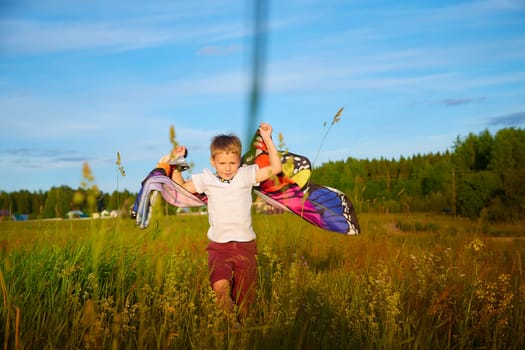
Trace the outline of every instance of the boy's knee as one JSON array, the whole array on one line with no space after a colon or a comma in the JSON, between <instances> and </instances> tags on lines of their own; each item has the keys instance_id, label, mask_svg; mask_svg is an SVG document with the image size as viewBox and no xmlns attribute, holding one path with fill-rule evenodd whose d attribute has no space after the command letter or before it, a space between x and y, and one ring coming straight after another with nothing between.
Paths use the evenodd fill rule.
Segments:
<instances>
[{"instance_id":1,"label":"boy's knee","mask_svg":"<svg viewBox=\"0 0 525 350\"><path fill-rule=\"evenodd\" d=\"M230 283L228 280L222 279L213 283L212 287L214 291L215 292L222 295L229 295L230 291Z\"/></svg>"}]
</instances>

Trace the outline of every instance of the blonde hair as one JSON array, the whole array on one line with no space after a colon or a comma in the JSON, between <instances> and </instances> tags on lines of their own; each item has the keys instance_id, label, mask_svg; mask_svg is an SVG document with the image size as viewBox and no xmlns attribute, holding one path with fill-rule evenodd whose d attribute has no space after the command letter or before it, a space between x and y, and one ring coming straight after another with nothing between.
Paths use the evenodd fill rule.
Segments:
<instances>
[{"instance_id":1,"label":"blonde hair","mask_svg":"<svg viewBox=\"0 0 525 350\"><path fill-rule=\"evenodd\" d=\"M214 137L211 142L210 149L211 157L214 158L216 154L223 152L226 153L230 153L238 155L239 157L241 156L242 146L240 139L235 135L231 134L225 135L227 134L221 134Z\"/></svg>"}]
</instances>

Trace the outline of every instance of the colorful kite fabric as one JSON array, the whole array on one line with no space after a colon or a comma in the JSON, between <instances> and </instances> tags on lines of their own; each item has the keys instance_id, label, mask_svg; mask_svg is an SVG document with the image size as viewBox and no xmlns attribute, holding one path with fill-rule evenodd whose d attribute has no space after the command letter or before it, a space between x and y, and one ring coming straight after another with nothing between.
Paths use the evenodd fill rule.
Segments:
<instances>
[{"instance_id":1,"label":"colorful kite fabric","mask_svg":"<svg viewBox=\"0 0 525 350\"><path fill-rule=\"evenodd\" d=\"M322 219L317 225L324 229L351 235L360 234L360 229L353 205L349 198L342 192L336 189L326 186L317 185L310 183L307 194L307 202L310 202L316 208Z\"/></svg>"},{"instance_id":2,"label":"colorful kite fabric","mask_svg":"<svg viewBox=\"0 0 525 350\"><path fill-rule=\"evenodd\" d=\"M136 224L141 228L146 228L149 224L152 213L152 208L159 192L160 192L165 201L172 205L183 208L194 207L201 207L207 205L207 199L205 195L193 194L188 191L165 175L165 169L157 168L150 172L143 182L132 209L132 215L136 220Z\"/></svg>"},{"instance_id":3,"label":"colorful kite fabric","mask_svg":"<svg viewBox=\"0 0 525 350\"><path fill-rule=\"evenodd\" d=\"M323 229L344 234L353 235L360 233L360 228L352 202L344 193L331 187L314 184L310 182L311 164L307 157L288 152L284 152L281 159L283 165L282 173L261 183L255 189L255 193L271 206L291 212L299 216L308 222ZM261 168L270 164L266 146L257 133L252 141L253 147L243 157L243 164L250 164L255 163Z\"/></svg>"},{"instance_id":4,"label":"colorful kite fabric","mask_svg":"<svg viewBox=\"0 0 525 350\"><path fill-rule=\"evenodd\" d=\"M166 171L164 169L160 168L156 168L151 171L141 183L141 187L133 205L131 209L131 214L132 218L136 218L136 217L140 203L141 198L144 191L144 186L146 182L150 177L158 175L158 176L162 175L164 176L166 175Z\"/></svg>"}]
</instances>

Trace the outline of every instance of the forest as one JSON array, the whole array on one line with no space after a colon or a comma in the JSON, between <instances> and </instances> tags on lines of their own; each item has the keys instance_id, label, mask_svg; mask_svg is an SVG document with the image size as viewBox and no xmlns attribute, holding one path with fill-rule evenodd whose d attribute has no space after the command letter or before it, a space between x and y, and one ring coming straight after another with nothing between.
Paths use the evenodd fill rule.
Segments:
<instances>
[{"instance_id":1,"label":"forest","mask_svg":"<svg viewBox=\"0 0 525 350\"><path fill-rule=\"evenodd\" d=\"M471 133L465 137L458 136L450 150L443 153L417 154L407 158L402 156L398 159L358 159L350 157L345 160L324 163L313 170L311 180L315 183L321 183L338 189L346 193L351 199L358 212L380 212L389 213L412 212L437 212L469 218L480 218L493 222L512 221L525 218L525 130L520 128L503 128L492 135L487 129L477 134ZM111 194L98 191L95 186L82 184L77 190L66 186L53 187L47 191L32 192L25 190L10 192L0 191L0 218L25 217L32 219L64 217L70 210L79 210L89 214L103 210L119 210L126 214L136 195L128 191L115 191ZM166 208L171 213L175 208Z\"/></svg>"}]
</instances>

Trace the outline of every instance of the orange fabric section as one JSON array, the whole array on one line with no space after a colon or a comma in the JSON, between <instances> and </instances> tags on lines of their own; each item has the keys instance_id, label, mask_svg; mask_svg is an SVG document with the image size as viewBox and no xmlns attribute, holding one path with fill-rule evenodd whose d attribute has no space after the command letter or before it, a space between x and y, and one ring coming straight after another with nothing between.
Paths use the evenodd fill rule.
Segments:
<instances>
[{"instance_id":1,"label":"orange fabric section","mask_svg":"<svg viewBox=\"0 0 525 350\"><path fill-rule=\"evenodd\" d=\"M172 169L171 171L171 166L167 163L158 163L156 166L156 168L161 168L165 170L166 174L166 176L171 177Z\"/></svg>"},{"instance_id":2,"label":"orange fabric section","mask_svg":"<svg viewBox=\"0 0 525 350\"><path fill-rule=\"evenodd\" d=\"M274 192L279 190L289 184L295 183L295 181L282 173L263 182L265 191ZM255 162L260 169L270 165L269 157L267 153L262 153L255 158Z\"/></svg>"}]
</instances>

